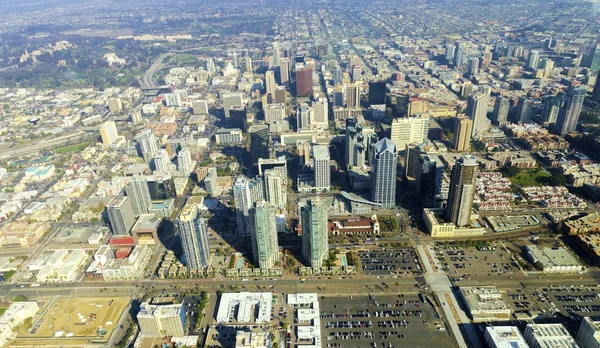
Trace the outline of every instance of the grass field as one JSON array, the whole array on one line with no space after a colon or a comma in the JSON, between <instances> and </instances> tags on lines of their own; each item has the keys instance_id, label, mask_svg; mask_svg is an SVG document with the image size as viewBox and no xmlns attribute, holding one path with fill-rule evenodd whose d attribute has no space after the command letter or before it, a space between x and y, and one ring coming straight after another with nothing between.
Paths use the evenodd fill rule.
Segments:
<instances>
[{"instance_id":1,"label":"grass field","mask_svg":"<svg viewBox=\"0 0 600 348\"><path fill-rule=\"evenodd\" d=\"M86 147L88 147L90 143L88 142L84 142L82 143L76 144L58 148L54 151L58 154L73 152L79 152L83 151Z\"/></svg>"},{"instance_id":2,"label":"grass field","mask_svg":"<svg viewBox=\"0 0 600 348\"><path fill-rule=\"evenodd\" d=\"M63 332L61 337L67 337L66 335L72 333L71 338L97 338L96 333L97 329L101 327L107 330L107 335L104 337L109 337L112 332L117 326L119 319L131 300L127 297L103 297L99 298L60 298L48 303L47 307L42 309L39 313L44 313L40 321L33 323L34 328L31 334L20 335L19 338L52 338L58 330Z\"/></svg>"},{"instance_id":3,"label":"grass field","mask_svg":"<svg viewBox=\"0 0 600 348\"><path fill-rule=\"evenodd\" d=\"M547 184L547 179L551 177L551 174L543 170L538 168L532 169L524 169L514 176L509 177L511 183L524 187L529 186L542 186Z\"/></svg>"}]
</instances>

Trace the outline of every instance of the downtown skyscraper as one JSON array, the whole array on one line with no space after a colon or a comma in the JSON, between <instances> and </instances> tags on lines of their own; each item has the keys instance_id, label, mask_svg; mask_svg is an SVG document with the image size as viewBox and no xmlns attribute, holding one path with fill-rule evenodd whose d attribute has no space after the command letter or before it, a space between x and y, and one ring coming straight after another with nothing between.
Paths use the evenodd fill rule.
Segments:
<instances>
[{"instance_id":1,"label":"downtown skyscraper","mask_svg":"<svg viewBox=\"0 0 600 348\"><path fill-rule=\"evenodd\" d=\"M268 269L273 268L279 257L277 233L277 226L275 214L276 209L263 200L256 202L250 212L250 222L252 226L251 241L252 239L252 254L255 265L262 269Z\"/></svg>"},{"instance_id":2,"label":"downtown skyscraper","mask_svg":"<svg viewBox=\"0 0 600 348\"><path fill-rule=\"evenodd\" d=\"M576 131L577 124L582 110L584 101L587 91L585 87L575 87L571 86L566 95L564 103L562 107L559 111L555 126L555 132L560 135Z\"/></svg>"},{"instance_id":3,"label":"downtown skyscraper","mask_svg":"<svg viewBox=\"0 0 600 348\"><path fill-rule=\"evenodd\" d=\"M138 145L141 154L145 162L149 162L158 151L158 145L155 137L151 129L146 129L136 135L135 139Z\"/></svg>"},{"instance_id":4,"label":"downtown skyscraper","mask_svg":"<svg viewBox=\"0 0 600 348\"><path fill-rule=\"evenodd\" d=\"M315 269L319 269L323 266L323 262L327 259L329 251L328 236L328 215L327 210L322 201L318 198L312 198L299 204L301 215L300 217L302 229L302 253L306 265Z\"/></svg>"},{"instance_id":5,"label":"downtown skyscraper","mask_svg":"<svg viewBox=\"0 0 600 348\"><path fill-rule=\"evenodd\" d=\"M476 192L476 179L479 165L475 156L463 156L457 160L452 170L450 179L450 183L446 213L446 219L450 222L460 227L465 226L470 223L470 218L473 205L474 196Z\"/></svg>"},{"instance_id":6,"label":"downtown skyscraper","mask_svg":"<svg viewBox=\"0 0 600 348\"><path fill-rule=\"evenodd\" d=\"M126 188L126 193L130 200L133 212L135 216L139 216L148 212L148 209L152 202L149 187L145 176L140 175L136 175L131 178Z\"/></svg>"},{"instance_id":7,"label":"downtown skyscraper","mask_svg":"<svg viewBox=\"0 0 600 348\"><path fill-rule=\"evenodd\" d=\"M484 132L488 130L490 126L490 121L487 117L487 113L489 100L489 96L487 93L480 92L469 95L467 102L467 106L466 113L469 118L473 121L473 129L472 138L480 138Z\"/></svg>"},{"instance_id":8,"label":"downtown skyscraper","mask_svg":"<svg viewBox=\"0 0 600 348\"><path fill-rule=\"evenodd\" d=\"M329 149L327 145L314 145L312 149L313 153L314 172L315 188L320 191L330 189L331 181L330 156Z\"/></svg>"},{"instance_id":9,"label":"downtown skyscraper","mask_svg":"<svg viewBox=\"0 0 600 348\"><path fill-rule=\"evenodd\" d=\"M255 202L264 198L264 191L262 179L254 179L252 180L244 176L239 176L235 181L233 188L233 194L235 203L235 207L237 227L237 232L239 236L249 236L252 232L252 227L249 220L249 210L253 207Z\"/></svg>"},{"instance_id":10,"label":"downtown skyscraper","mask_svg":"<svg viewBox=\"0 0 600 348\"><path fill-rule=\"evenodd\" d=\"M178 232L180 236L185 257L186 265L190 270L201 270L207 267L210 261L210 251L208 241L208 228L206 220L199 215L197 204L188 200L182 209L176 221Z\"/></svg>"},{"instance_id":11,"label":"downtown skyscraper","mask_svg":"<svg viewBox=\"0 0 600 348\"><path fill-rule=\"evenodd\" d=\"M371 199L373 202L380 203L384 209L392 209L395 205L397 173L397 147L389 138L383 138L374 145L373 163L372 165L373 169L371 173Z\"/></svg>"}]
</instances>

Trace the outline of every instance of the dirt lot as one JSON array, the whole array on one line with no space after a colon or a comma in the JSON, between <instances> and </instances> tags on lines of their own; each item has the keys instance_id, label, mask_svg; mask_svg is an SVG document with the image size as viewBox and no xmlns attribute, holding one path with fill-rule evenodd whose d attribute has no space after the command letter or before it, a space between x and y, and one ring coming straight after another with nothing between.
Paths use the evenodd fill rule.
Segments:
<instances>
[{"instance_id":1,"label":"dirt lot","mask_svg":"<svg viewBox=\"0 0 600 348\"><path fill-rule=\"evenodd\" d=\"M96 337L96 332L99 327L103 328L107 330L107 335L104 337L109 337L112 331L117 326L119 318L128 305L130 300L128 297L119 297L113 298L108 297L104 298L63 298L48 302L48 304L45 308L41 309L42 317L39 321L33 323L33 329L31 334L20 336L24 338L41 337ZM63 332L61 336L56 335L61 331Z\"/></svg>"}]
</instances>

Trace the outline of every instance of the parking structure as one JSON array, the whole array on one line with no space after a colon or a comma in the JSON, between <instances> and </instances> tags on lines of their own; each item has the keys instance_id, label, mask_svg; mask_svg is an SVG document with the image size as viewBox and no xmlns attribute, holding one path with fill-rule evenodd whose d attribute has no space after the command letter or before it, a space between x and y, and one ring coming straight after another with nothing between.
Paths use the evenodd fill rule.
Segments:
<instances>
[{"instance_id":1,"label":"parking structure","mask_svg":"<svg viewBox=\"0 0 600 348\"><path fill-rule=\"evenodd\" d=\"M324 347L356 348L377 347L454 347L444 324L431 306L421 301L417 293L408 294L377 296L321 297L320 301L322 342Z\"/></svg>"},{"instance_id":2,"label":"parking structure","mask_svg":"<svg viewBox=\"0 0 600 348\"><path fill-rule=\"evenodd\" d=\"M359 256L361 261L362 269L363 274L374 275L410 275L414 272L420 272L421 270L417 255L414 249L410 248L402 248L398 249L374 250L364 250L359 252Z\"/></svg>"},{"instance_id":3,"label":"parking structure","mask_svg":"<svg viewBox=\"0 0 600 348\"><path fill-rule=\"evenodd\" d=\"M475 248L451 247L437 247L436 251L441 262L447 269L450 275L455 281L468 280L472 277L493 276L508 277L509 279L513 276L515 271L519 271L518 267L504 247L497 245L495 246Z\"/></svg>"}]
</instances>

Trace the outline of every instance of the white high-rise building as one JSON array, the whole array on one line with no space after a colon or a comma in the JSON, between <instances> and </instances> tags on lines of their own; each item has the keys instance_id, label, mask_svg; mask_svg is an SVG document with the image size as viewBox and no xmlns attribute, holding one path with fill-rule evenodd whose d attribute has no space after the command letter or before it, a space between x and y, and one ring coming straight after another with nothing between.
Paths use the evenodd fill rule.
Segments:
<instances>
[{"instance_id":1,"label":"white high-rise building","mask_svg":"<svg viewBox=\"0 0 600 348\"><path fill-rule=\"evenodd\" d=\"M469 118L473 121L473 132L472 137L477 139L481 137L490 127L491 123L487 116L489 100L489 94L480 92L469 95L468 97L466 113Z\"/></svg>"},{"instance_id":2,"label":"white high-rise building","mask_svg":"<svg viewBox=\"0 0 600 348\"><path fill-rule=\"evenodd\" d=\"M279 121L283 121L285 117L285 105L280 103L275 103L273 104L268 104L263 107L264 110L264 114L265 122L270 123L270 122Z\"/></svg>"},{"instance_id":3,"label":"white high-rise building","mask_svg":"<svg viewBox=\"0 0 600 348\"><path fill-rule=\"evenodd\" d=\"M180 150L177 156L177 168L180 176L187 177L194 169L195 165L192 159L190 150L188 148L184 148Z\"/></svg>"},{"instance_id":4,"label":"white high-rise building","mask_svg":"<svg viewBox=\"0 0 600 348\"><path fill-rule=\"evenodd\" d=\"M279 66L280 64L280 50L279 43L275 42L273 45L273 56L272 58L273 66Z\"/></svg>"},{"instance_id":5,"label":"white high-rise building","mask_svg":"<svg viewBox=\"0 0 600 348\"><path fill-rule=\"evenodd\" d=\"M160 337L171 336L181 336L185 335L184 325L185 323L185 310L183 307L183 303L168 305L152 305L146 302L145 302L140 305L140 310L137 315L137 319L142 333L148 336Z\"/></svg>"},{"instance_id":6,"label":"white high-rise building","mask_svg":"<svg viewBox=\"0 0 600 348\"><path fill-rule=\"evenodd\" d=\"M235 204L237 227L238 235L243 236L250 235L252 231L249 219L249 210L253 207L255 202L264 198L264 191L262 179L254 179L252 180L244 176L239 176L236 180L233 187L233 193Z\"/></svg>"},{"instance_id":7,"label":"white high-rise building","mask_svg":"<svg viewBox=\"0 0 600 348\"><path fill-rule=\"evenodd\" d=\"M397 148L405 148L407 144L424 142L427 138L429 127L429 116L425 114L418 117L409 117L393 119L391 127L391 140L396 144Z\"/></svg>"},{"instance_id":8,"label":"white high-rise building","mask_svg":"<svg viewBox=\"0 0 600 348\"><path fill-rule=\"evenodd\" d=\"M156 173L157 171L159 175L167 175L173 173L173 165L167 152L165 149L161 149L156 153L152 159Z\"/></svg>"},{"instance_id":9,"label":"white high-rise building","mask_svg":"<svg viewBox=\"0 0 600 348\"><path fill-rule=\"evenodd\" d=\"M318 190L329 190L331 185L330 153L327 145L315 145L312 150L313 150L314 175L315 177L315 188Z\"/></svg>"},{"instance_id":10,"label":"white high-rise building","mask_svg":"<svg viewBox=\"0 0 600 348\"><path fill-rule=\"evenodd\" d=\"M275 76L274 71L270 70L265 73L265 81L266 93L271 95L273 98L275 95L275 90L277 86L275 79Z\"/></svg>"},{"instance_id":11,"label":"white high-rise building","mask_svg":"<svg viewBox=\"0 0 600 348\"><path fill-rule=\"evenodd\" d=\"M576 336L576 340L579 345L584 348L600 348L600 320L595 320L590 317L583 317L578 331Z\"/></svg>"},{"instance_id":12,"label":"white high-rise building","mask_svg":"<svg viewBox=\"0 0 600 348\"><path fill-rule=\"evenodd\" d=\"M274 169L269 169L264 171L264 180L265 196L266 200L273 206L279 208L285 209L287 204L287 188L285 182L285 178L282 176L281 171Z\"/></svg>"},{"instance_id":13,"label":"white high-rise building","mask_svg":"<svg viewBox=\"0 0 600 348\"><path fill-rule=\"evenodd\" d=\"M130 200L134 215L139 216L148 212L148 209L152 202L148 184L145 176L137 175L132 177L128 184L126 188L126 193Z\"/></svg>"},{"instance_id":14,"label":"white high-rise building","mask_svg":"<svg viewBox=\"0 0 600 348\"><path fill-rule=\"evenodd\" d=\"M211 256L208 241L208 227L205 219L199 216L198 205L188 200L182 209L176 221L177 225L178 233L180 237L187 267L191 270L202 270L209 266Z\"/></svg>"},{"instance_id":15,"label":"white high-rise building","mask_svg":"<svg viewBox=\"0 0 600 348\"><path fill-rule=\"evenodd\" d=\"M158 151L158 145L155 137L151 129L146 129L139 133L135 138L138 144L140 151L145 162L149 162L154 156Z\"/></svg>"},{"instance_id":16,"label":"white high-rise building","mask_svg":"<svg viewBox=\"0 0 600 348\"><path fill-rule=\"evenodd\" d=\"M233 93L229 94L226 94L222 95L224 114L225 112L225 118L229 120L230 114L230 109L235 106L243 106L243 102L242 95L241 93Z\"/></svg>"},{"instance_id":17,"label":"white high-rise building","mask_svg":"<svg viewBox=\"0 0 600 348\"><path fill-rule=\"evenodd\" d=\"M527 67L531 70L534 70L538 68L540 60L540 52L536 50L532 50L529 54L527 63Z\"/></svg>"},{"instance_id":18,"label":"white high-rise building","mask_svg":"<svg viewBox=\"0 0 600 348\"><path fill-rule=\"evenodd\" d=\"M217 72L214 62L212 58L208 58L206 65L206 69L208 72L208 73L212 75L213 74Z\"/></svg>"},{"instance_id":19,"label":"white high-rise building","mask_svg":"<svg viewBox=\"0 0 600 348\"><path fill-rule=\"evenodd\" d=\"M117 140L118 136L116 125L114 121L105 121L99 129L103 144L106 149L110 148L113 143Z\"/></svg>"},{"instance_id":20,"label":"white high-rise building","mask_svg":"<svg viewBox=\"0 0 600 348\"><path fill-rule=\"evenodd\" d=\"M313 124L318 128L328 128L328 106L326 102L318 101L320 102L315 102L312 104L314 120Z\"/></svg>"},{"instance_id":21,"label":"white high-rise building","mask_svg":"<svg viewBox=\"0 0 600 348\"><path fill-rule=\"evenodd\" d=\"M281 57L279 67L280 65L280 83L285 86L289 86L290 76L290 62L289 58L282 58Z\"/></svg>"}]
</instances>

